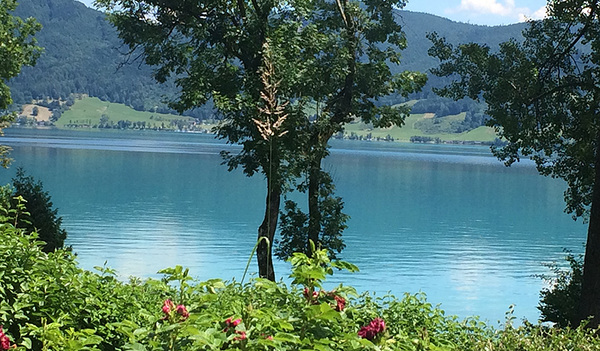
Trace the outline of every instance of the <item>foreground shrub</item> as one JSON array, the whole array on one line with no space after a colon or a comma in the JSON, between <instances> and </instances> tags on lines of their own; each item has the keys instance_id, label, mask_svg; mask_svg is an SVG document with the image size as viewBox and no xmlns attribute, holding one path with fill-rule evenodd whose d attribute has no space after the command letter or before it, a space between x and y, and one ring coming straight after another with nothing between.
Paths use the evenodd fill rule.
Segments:
<instances>
[{"instance_id":1,"label":"foreground shrub","mask_svg":"<svg viewBox=\"0 0 600 351\"><path fill-rule=\"evenodd\" d=\"M12 180L12 184L15 190L13 196L20 197L25 200L24 203L26 211L25 218L27 220L22 222L22 228L28 233L37 232L40 240L44 242L42 250L46 252L50 252L63 247L67 234L61 226L63 218L58 216L58 209L54 208L49 193L43 189L43 185L41 181L37 181L31 176L26 174L23 168L17 168L16 176ZM15 202L12 206L16 206Z\"/></svg>"},{"instance_id":2,"label":"foreground shrub","mask_svg":"<svg viewBox=\"0 0 600 351\"><path fill-rule=\"evenodd\" d=\"M551 322L562 328L575 325L578 321L578 308L581 295L581 288L583 280L583 255L576 256L567 251L565 259L569 265L568 269L563 268L556 263L552 263L547 265L553 273L552 277L544 275L540 277L545 280L548 286L540 291L540 303L538 307L541 313L541 320L545 322Z\"/></svg>"},{"instance_id":3,"label":"foreground shrub","mask_svg":"<svg viewBox=\"0 0 600 351\"><path fill-rule=\"evenodd\" d=\"M487 350L491 351L526 350L536 351L565 350L600 350L600 343L592 331L582 329L554 329L526 323L520 327L513 327L511 317L503 328L495 329L474 318L463 320L445 314L441 309L427 302L424 294L406 294L400 299L393 296L374 297L366 293L359 296L353 288L341 285L332 290L323 290L325 277L337 269L357 270L355 266L344 262L330 261L325 251L317 251L312 258L297 253L292 258L292 284L277 283L262 279L254 279L247 283L216 280L197 282L190 275L188 270L178 266L161 271L164 279L121 282L109 268L98 267L96 272L81 270L72 253L62 250L44 254L35 234L27 235L14 225L18 211L7 211L0 229L0 323L2 348L18 346L18 350L324 350Z\"/></svg>"}]
</instances>

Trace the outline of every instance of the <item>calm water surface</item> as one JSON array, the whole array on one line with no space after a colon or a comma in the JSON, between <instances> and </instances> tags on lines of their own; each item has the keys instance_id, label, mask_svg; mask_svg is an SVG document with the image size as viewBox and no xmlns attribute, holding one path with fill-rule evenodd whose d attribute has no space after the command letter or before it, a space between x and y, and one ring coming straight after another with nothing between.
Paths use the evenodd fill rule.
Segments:
<instances>
[{"instance_id":1,"label":"calm water surface","mask_svg":"<svg viewBox=\"0 0 600 351\"><path fill-rule=\"evenodd\" d=\"M341 282L382 295L389 291L397 295L407 292L426 292L431 303L440 304L448 313L462 316L479 315L493 322L501 320L511 304L515 304L515 316L536 321L539 315L536 308L543 282L532 275L548 272L542 263L561 259L564 247L580 253L583 249L586 227L563 213L562 181L540 177L529 162L506 168L483 147L398 144L337 141L325 166L332 174L351 218L344 236L347 246L342 257L360 267L359 274L334 274L330 287ZM44 182L44 188L49 191L68 232L68 244L73 246L82 266L88 270L106 263L122 276L154 277L159 269L179 264L190 268L193 275L202 280L213 278L240 279L255 239L264 206L265 186L262 177L247 178L239 171L229 172L220 163L219 151L228 146L208 135L164 133L90 132L9 129L2 141L12 146L15 161L11 170L0 172L0 182L8 183L18 165ZM275 273L284 278L289 274L289 264L277 261ZM253 260L251 270L257 271Z\"/></svg>"}]
</instances>

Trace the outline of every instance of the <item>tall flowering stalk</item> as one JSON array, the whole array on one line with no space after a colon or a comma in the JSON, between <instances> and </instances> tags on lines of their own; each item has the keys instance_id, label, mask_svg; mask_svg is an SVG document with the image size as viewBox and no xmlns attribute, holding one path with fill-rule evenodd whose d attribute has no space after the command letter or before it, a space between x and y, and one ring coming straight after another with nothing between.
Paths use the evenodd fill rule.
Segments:
<instances>
[{"instance_id":1,"label":"tall flowering stalk","mask_svg":"<svg viewBox=\"0 0 600 351\"><path fill-rule=\"evenodd\" d=\"M289 132L281 129L283 123L289 115L285 113L285 108L288 104L287 100L284 104L280 104L277 98L277 93L281 80L275 81L274 79L275 71L274 66L270 57L268 44L264 44L265 53L264 66L261 70L261 79L263 86L263 90L259 93L264 106L258 108L260 114L266 118L262 120L255 118L252 119L260 133L261 137L266 141L272 143L274 137L281 137Z\"/></svg>"},{"instance_id":2,"label":"tall flowering stalk","mask_svg":"<svg viewBox=\"0 0 600 351\"><path fill-rule=\"evenodd\" d=\"M281 192L281 157L276 144L278 139L289 132L282 129L283 124L289 115L285 112L288 102L280 103L278 99L278 90L281 80L277 80L275 76L275 69L269 45L266 42L263 46L263 66L260 70L262 86L260 93L261 104L257 108L259 113L257 118L251 118L257 129L261 139L267 143L269 148L268 158L263 165L263 169L266 173L268 185L267 204L265 218L259 229L258 242L258 253L259 267L266 267L266 272L258 272L261 277L273 280L275 279L273 270L271 249L279 212Z\"/></svg>"}]
</instances>

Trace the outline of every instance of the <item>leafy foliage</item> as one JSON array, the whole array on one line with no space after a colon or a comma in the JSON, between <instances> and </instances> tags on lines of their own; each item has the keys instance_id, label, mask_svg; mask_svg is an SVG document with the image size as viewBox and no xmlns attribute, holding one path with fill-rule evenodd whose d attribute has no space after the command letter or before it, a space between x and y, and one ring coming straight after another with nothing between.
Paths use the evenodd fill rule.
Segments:
<instances>
[{"instance_id":1,"label":"leafy foliage","mask_svg":"<svg viewBox=\"0 0 600 351\"><path fill-rule=\"evenodd\" d=\"M355 266L346 262L331 261L324 250L314 250L313 258L297 252L291 259L293 283L289 286L258 278L247 283L225 282L217 279L201 282L192 279L188 270L178 266L162 270L163 279L141 281L135 278L123 283L112 269L96 266L96 273L79 269L74 254L63 250L44 253L35 233L28 234L13 224L24 209L20 207L4 208L0 226L0 298L0 322L6 339L20 350L232 350L446 350L467 351L483 350L503 351L513 350L544 351L568 349L594 350L600 347L600 340L594 336L596 331L581 328L551 329L526 323L521 327L512 327L510 314L506 326L497 330L474 318L459 321L426 301L424 294L408 294L399 299L392 296L374 297L366 293L359 296L353 288L341 285L329 292L322 289L325 278L337 269L358 270ZM370 325L378 325L378 334L372 338L363 338L361 330Z\"/></svg>"},{"instance_id":2,"label":"leafy foliage","mask_svg":"<svg viewBox=\"0 0 600 351\"><path fill-rule=\"evenodd\" d=\"M0 67L0 110L6 109L12 102L9 88L6 83L10 79L18 75L21 71L22 65L33 65L40 53L40 48L36 46L36 41L33 36L41 27L34 18L29 18L25 20L11 14L17 8L17 2L14 0L1 0L0 5L0 57L2 64Z\"/></svg>"},{"instance_id":3,"label":"leafy foliage","mask_svg":"<svg viewBox=\"0 0 600 351\"><path fill-rule=\"evenodd\" d=\"M491 118L487 124L495 128L501 137L509 141L505 147L493 148L493 153L510 165L524 156L534 160L541 174L565 179L569 187L565 194L568 212L582 217L591 203L593 184L594 145L597 137L595 88L597 57L585 54L577 48L580 36L585 36L590 49L595 45L594 30L583 32L573 29L570 21L554 17L540 22L531 22L530 27L524 34L526 40L522 43L512 40L501 44L499 52L493 52L488 46L471 43L455 47L433 33L430 37L434 44L431 53L443 62L433 73L442 76L459 75L459 80L438 91L441 95L457 98L468 97L486 102L488 106L486 112Z\"/></svg>"},{"instance_id":4,"label":"leafy foliage","mask_svg":"<svg viewBox=\"0 0 600 351\"><path fill-rule=\"evenodd\" d=\"M342 237L342 233L347 227L345 223L350 217L342 212L344 203L340 197L333 196L334 186L328 174L324 174L323 177L327 182L322 183L319 193L319 207L322 212L320 218L319 249L325 249L331 259L336 259L338 255L345 247ZM300 209L296 202L289 200L285 202L285 209L281 212L280 235L280 239L276 240L275 245L275 255L282 260L286 260L292 257L295 252L309 254L309 247L307 244L309 216Z\"/></svg>"},{"instance_id":5,"label":"leafy foliage","mask_svg":"<svg viewBox=\"0 0 600 351\"><path fill-rule=\"evenodd\" d=\"M40 28L39 24L35 19L31 18L24 20L12 14L17 5L16 0L0 0L0 63L0 106L0 135L2 135L2 129L8 126L15 119L15 114L11 113L6 113L6 109L11 105L13 100L11 94L10 88L7 84L10 79L18 75L24 65L34 65L41 49L36 46L36 39L33 37ZM10 151L10 147L0 145L0 165L6 168L11 160L8 155Z\"/></svg>"},{"instance_id":6,"label":"leafy foliage","mask_svg":"<svg viewBox=\"0 0 600 351\"><path fill-rule=\"evenodd\" d=\"M600 326L600 171L600 125L599 121L600 101L598 93L600 58L600 9L597 1L569 1L549 0L549 17L540 21L532 21L524 32L525 41L510 40L501 44L497 52L487 46L474 43L463 44L456 47L434 33L429 37L434 44L429 53L441 61L440 66L433 71L436 75L457 78L451 84L437 91L444 96L458 98L468 97L487 102L488 125L495 127L500 137L506 140L506 144L492 147L492 152L508 166L527 156L534 161L540 174L563 179L567 185L565 193L566 211L574 216L589 219L581 298L578 303L578 320L584 320L593 315L590 326Z\"/></svg>"},{"instance_id":7,"label":"leafy foliage","mask_svg":"<svg viewBox=\"0 0 600 351\"><path fill-rule=\"evenodd\" d=\"M41 181L36 181L32 176L28 176L22 168L18 168L15 176L12 180L12 184L15 189L14 196L24 199L27 223L22 228L28 233L37 232L40 240L45 242L43 249L47 253L63 247L67 234L65 229L61 228L62 218L58 216L58 209L53 209L53 205L49 193L43 189L43 185Z\"/></svg>"},{"instance_id":8,"label":"leafy foliage","mask_svg":"<svg viewBox=\"0 0 600 351\"><path fill-rule=\"evenodd\" d=\"M569 265L569 269L565 269L557 264L553 263L548 265L554 275L550 276L545 275L541 276L546 282L548 286L542 289L540 293L540 303L538 307L541 313L541 320L545 322L551 322L562 328L578 325L578 303L581 297L581 286L583 278L583 255L575 256L568 251L565 259Z\"/></svg>"}]
</instances>

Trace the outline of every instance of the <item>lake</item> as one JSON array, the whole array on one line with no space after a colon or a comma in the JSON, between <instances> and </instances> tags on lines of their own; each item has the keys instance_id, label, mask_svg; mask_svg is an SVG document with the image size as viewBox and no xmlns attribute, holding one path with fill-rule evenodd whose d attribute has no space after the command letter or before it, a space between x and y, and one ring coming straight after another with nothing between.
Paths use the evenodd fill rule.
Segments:
<instances>
[{"instance_id":1,"label":"lake","mask_svg":"<svg viewBox=\"0 0 600 351\"><path fill-rule=\"evenodd\" d=\"M374 142L334 141L324 168L333 174L339 196L345 200L345 212L351 216L344 238L347 245L341 256L361 269L358 274L336 273L329 281L328 288L343 283L381 296L389 292L399 296L406 292L426 292L429 301L460 317L478 315L493 322L501 320L511 304L515 304L515 316L535 321L540 316L536 308L543 282L533 275L549 272L541 263L562 260L564 247L582 253L586 235L586 226L563 212L564 182L539 176L532 163L525 162L506 168L492 156L487 147L447 145L422 145ZM159 269L179 264L190 268L192 275L202 280L216 278L240 280L255 240L264 209L265 184L262 176L247 178L239 171L229 172L221 163L219 151L231 147L209 135L197 134L119 131L108 132L8 129L2 142L12 146L14 162L10 170L0 170L0 183L8 183L18 165L43 183L63 219L63 226L68 232L67 244L72 246L82 267L88 269L105 264L117 270L120 276L156 277ZM275 265L277 277L286 279L291 270L288 263L277 261ZM257 271L254 259L249 272Z\"/></svg>"}]
</instances>

